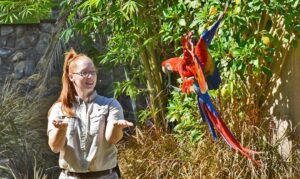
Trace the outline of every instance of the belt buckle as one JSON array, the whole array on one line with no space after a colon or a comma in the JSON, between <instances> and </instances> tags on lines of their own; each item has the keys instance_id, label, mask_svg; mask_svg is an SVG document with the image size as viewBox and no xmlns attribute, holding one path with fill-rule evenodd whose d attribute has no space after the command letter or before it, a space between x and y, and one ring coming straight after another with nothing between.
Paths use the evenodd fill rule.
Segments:
<instances>
[{"instance_id":1,"label":"belt buckle","mask_svg":"<svg viewBox=\"0 0 300 179\"><path fill-rule=\"evenodd\" d=\"M109 174L112 174L113 173L113 169L109 169Z\"/></svg>"}]
</instances>

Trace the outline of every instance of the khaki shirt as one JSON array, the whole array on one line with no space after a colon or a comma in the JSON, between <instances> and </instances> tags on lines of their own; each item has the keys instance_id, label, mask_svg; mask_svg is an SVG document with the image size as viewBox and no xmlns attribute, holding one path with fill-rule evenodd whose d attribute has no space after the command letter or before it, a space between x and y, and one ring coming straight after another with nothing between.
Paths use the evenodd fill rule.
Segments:
<instances>
[{"instance_id":1,"label":"khaki shirt","mask_svg":"<svg viewBox=\"0 0 300 179\"><path fill-rule=\"evenodd\" d=\"M108 143L105 138L105 120L109 121L113 119L117 120L124 119L123 111L121 106L118 101L112 98L108 98L101 96L94 92L91 96L89 102L86 103L77 97L77 103L73 103L73 108L75 112L75 117L70 118L63 115L61 108L61 103L56 103L53 107L48 118L48 132L56 127L52 123L55 118L66 120L68 123L66 134L66 142L63 148L61 149L59 159L59 166L69 171L76 172L81 172L98 171L110 169L116 166L117 162L117 150L115 145Z\"/></svg>"}]
</instances>

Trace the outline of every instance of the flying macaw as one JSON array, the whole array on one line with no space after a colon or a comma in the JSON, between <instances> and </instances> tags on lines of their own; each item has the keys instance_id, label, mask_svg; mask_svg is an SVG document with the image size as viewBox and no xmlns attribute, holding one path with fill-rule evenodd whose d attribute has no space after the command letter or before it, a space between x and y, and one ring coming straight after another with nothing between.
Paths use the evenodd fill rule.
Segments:
<instances>
[{"instance_id":1,"label":"flying macaw","mask_svg":"<svg viewBox=\"0 0 300 179\"><path fill-rule=\"evenodd\" d=\"M179 73L183 81L181 88L182 93L189 93L193 91L197 94L197 99L199 111L201 116L207 123L214 139L216 140L217 136L215 130L217 130L228 145L234 149L240 151L245 156L251 160L256 164L259 165L259 163L249 155L261 153L246 148L240 144L240 143L228 128L215 108L208 93L208 89L217 89L221 82L219 71L208 50L208 46L209 46L219 25L227 11L228 4L227 3L224 11L210 29L203 32L197 43L195 43L194 37L192 32L190 32L181 38L181 42L183 50L183 57L174 57L162 62L162 68L164 72L169 71Z\"/></svg>"}]
</instances>

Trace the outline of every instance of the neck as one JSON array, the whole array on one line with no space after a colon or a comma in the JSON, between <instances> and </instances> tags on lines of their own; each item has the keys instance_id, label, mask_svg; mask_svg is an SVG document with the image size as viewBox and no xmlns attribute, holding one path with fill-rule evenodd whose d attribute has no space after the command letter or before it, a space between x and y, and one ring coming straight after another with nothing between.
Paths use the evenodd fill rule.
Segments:
<instances>
[{"instance_id":1,"label":"neck","mask_svg":"<svg viewBox=\"0 0 300 179\"><path fill-rule=\"evenodd\" d=\"M81 91L78 90L78 92L76 89L78 97L82 99L84 102L88 102L91 95L92 95L93 91L89 92L85 92Z\"/></svg>"}]
</instances>

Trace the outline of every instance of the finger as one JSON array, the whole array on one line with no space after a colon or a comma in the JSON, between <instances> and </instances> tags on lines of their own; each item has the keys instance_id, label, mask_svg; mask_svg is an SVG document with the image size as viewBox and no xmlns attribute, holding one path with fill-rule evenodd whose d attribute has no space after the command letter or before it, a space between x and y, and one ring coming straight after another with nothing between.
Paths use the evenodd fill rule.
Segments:
<instances>
[{"instance_id":1,"label":"finger","mask_svg":"<svg viewBox=\"0 0 300 179\"><path fill-rule=\"evenodd\" d=\"M118 121L117 125L125 128L125 127L129 127L135 125L131 122L125 121Z\"/></svg>"},{"instance_id":2,"label":"finger","mask_svg":"<svg viewBox=\"0 0 300 179\"><path fill-rule=\"evenodd\" d=\"M127 125L131 127L135 125L131 122L127 122Z\"/></svg>"},{"instance_id":3,"label":"finger","mask_svg":"<svg viewBox=\"0 0 300 179\"><path fill-rule=\"evenodd\" d=\"M54 119L52 123L56 128L67 127L68 126L68 122L58 119Z\"/></svg>"}]
</instances>

